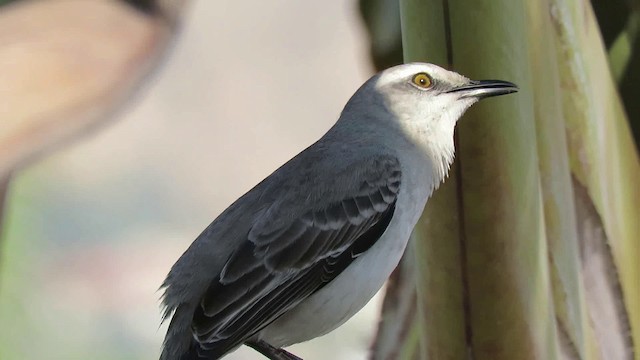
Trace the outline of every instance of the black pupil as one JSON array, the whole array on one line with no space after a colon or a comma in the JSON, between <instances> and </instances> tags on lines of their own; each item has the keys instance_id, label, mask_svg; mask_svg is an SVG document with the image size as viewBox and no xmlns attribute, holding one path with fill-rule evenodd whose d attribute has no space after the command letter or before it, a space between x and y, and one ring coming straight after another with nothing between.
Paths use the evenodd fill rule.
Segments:
<instances>
[{"instance_id":1,"label":"black pupil","mask_svg":"<svg viewBox=\"0 0 640 360\"><path fill-rule=\"evenodd\" d=\"M425 83L426 85L426 80L424 78L420 78L419 80L420 84L424 85Z\"/></svg>"}]
</instances>

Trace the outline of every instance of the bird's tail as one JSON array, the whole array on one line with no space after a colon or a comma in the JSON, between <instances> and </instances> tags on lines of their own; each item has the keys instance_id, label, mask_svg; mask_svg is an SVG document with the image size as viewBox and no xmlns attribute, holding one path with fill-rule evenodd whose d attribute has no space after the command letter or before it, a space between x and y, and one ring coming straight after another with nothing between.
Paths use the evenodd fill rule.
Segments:
<instances>
[{"instance_id":1,"label":"bird's tail","mask_svg":"<svg viewBox=\"0 0 640 360\"><path fill-rule=\"evenodd\" d=\"M180 304L176 309L170 322L164 342L160 360L215 360L220 358L224 355L233 350L242 344L237 342L230 344L225 343L219 346L208 349L203 349L197 341L193 337L191 327L194 312L192 307L185 304Z\"/></svg>"},{"instance_id":2,"label":"bird's tail","mask_svg":"<svg viewBox=\"0 0 640 360\"><path fill-rule=\"evenodd\" d=\"M173 315L166 334L161 355L159 360L201 360L198 354L197 348L197 344L193 338L191 331L191 324L193 316L193 309L189 306L185 304L181 304L176 309Z\"/></svg>"}]
</instances>

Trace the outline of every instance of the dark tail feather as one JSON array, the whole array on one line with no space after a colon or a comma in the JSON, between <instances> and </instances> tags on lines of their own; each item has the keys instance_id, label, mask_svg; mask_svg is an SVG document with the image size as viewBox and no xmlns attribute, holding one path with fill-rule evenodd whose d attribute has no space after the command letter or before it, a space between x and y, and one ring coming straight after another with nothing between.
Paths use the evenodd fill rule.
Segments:
<instances>
[{"instance_id":1,"label":"dark tail feather","mask_svg":"<svg viewBox=\"0 0 640 360\"><path fill-rule=\"evenodd\" d=\"M229 344L222 344L211 349L205 350L195 340L192 335L191 326L194 312L193 307L183 304L176 308L171 320L163 345L163 349L159 360L216 360L241 345L237 343Z\"/></svg>"},{"instance_id":2,"label":"dark tail feather","mask_svg":"<svg viewBox=\"0 0 640 360\"><path fill-rule=\"evenodd\" d=\"M199 347L197 343L193 340L192 340L189 348L188 351L183 354L179 359L180 360L208 360L210 359L213 360L218 358L213 358L203 357L203 356L199 354L198 349Z\"/></svg>"},{"instance_id":3,"label":"dark tail feather","mask_svg":"<svg viewBox=\"0 0 640 360\"><path fill-rule=\"evenodd\" d=\"M159 360L199 360L197 349L197 344L194 340L191 331L191 324L193 317L193 308L185 304L183 304L177 307L173 315L166 334L161 355Z\"/></svg>"},{"instance_id":4,"label":"dark tail feather","mask_svg":"<svg viewBox=\"0 0 640 360\"><path fill-rule=\"evenodd\" d=\"M191 345L186 353L183 354L178 360L215 360L219 359L224 355L228 353L228 350L225 351L220 349L204 350L200 346L196 341L192 340Z\"/></svg>"}]
</instances>

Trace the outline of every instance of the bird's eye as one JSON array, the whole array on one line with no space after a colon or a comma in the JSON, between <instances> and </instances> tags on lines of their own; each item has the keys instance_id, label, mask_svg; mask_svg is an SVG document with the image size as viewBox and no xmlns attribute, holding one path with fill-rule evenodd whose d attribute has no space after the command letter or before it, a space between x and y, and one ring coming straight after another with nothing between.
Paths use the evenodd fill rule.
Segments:
<instances>
[{"instance_id":1,"label":"bird's eye","mask_svg":"<svg viewBox=\"0 0 640 360\"><path fill-rule=\"evenodd\" d=\"M413 84L421 88L427 89L427 88L431 87L432 83L432 81L429 75L425 73L419 73L415 75L414 76L412 80Z\"/></svg>"}]
</instances>

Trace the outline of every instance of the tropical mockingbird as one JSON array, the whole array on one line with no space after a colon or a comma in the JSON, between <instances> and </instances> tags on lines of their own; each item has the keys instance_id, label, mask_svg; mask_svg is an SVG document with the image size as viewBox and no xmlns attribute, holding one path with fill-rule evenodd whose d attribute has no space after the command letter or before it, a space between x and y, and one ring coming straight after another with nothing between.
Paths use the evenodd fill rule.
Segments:
<instances>
[{"instance_id":1,"label":"tropical mockingbird","mask_svg":"<svg viewBox=\"0 0 640 360\"><path fill-rule=\"evenodd\" d=\"M299 359L280 347L309 340L334 330L361 309L381 287L400 260L412 231L429 197L445 178L454 156L454 127L462 113L481 98L517 92L515 84L503 81L474 81L431 64L413 63L390 68L372 77L349 100L336 124L320 139L278 169L231 205L205 229L173 266L163 284L164 318L172 317L163 346L161 360L218 359L243 344L249 345L271 359Z\"/></svg>"}]
</instances>

